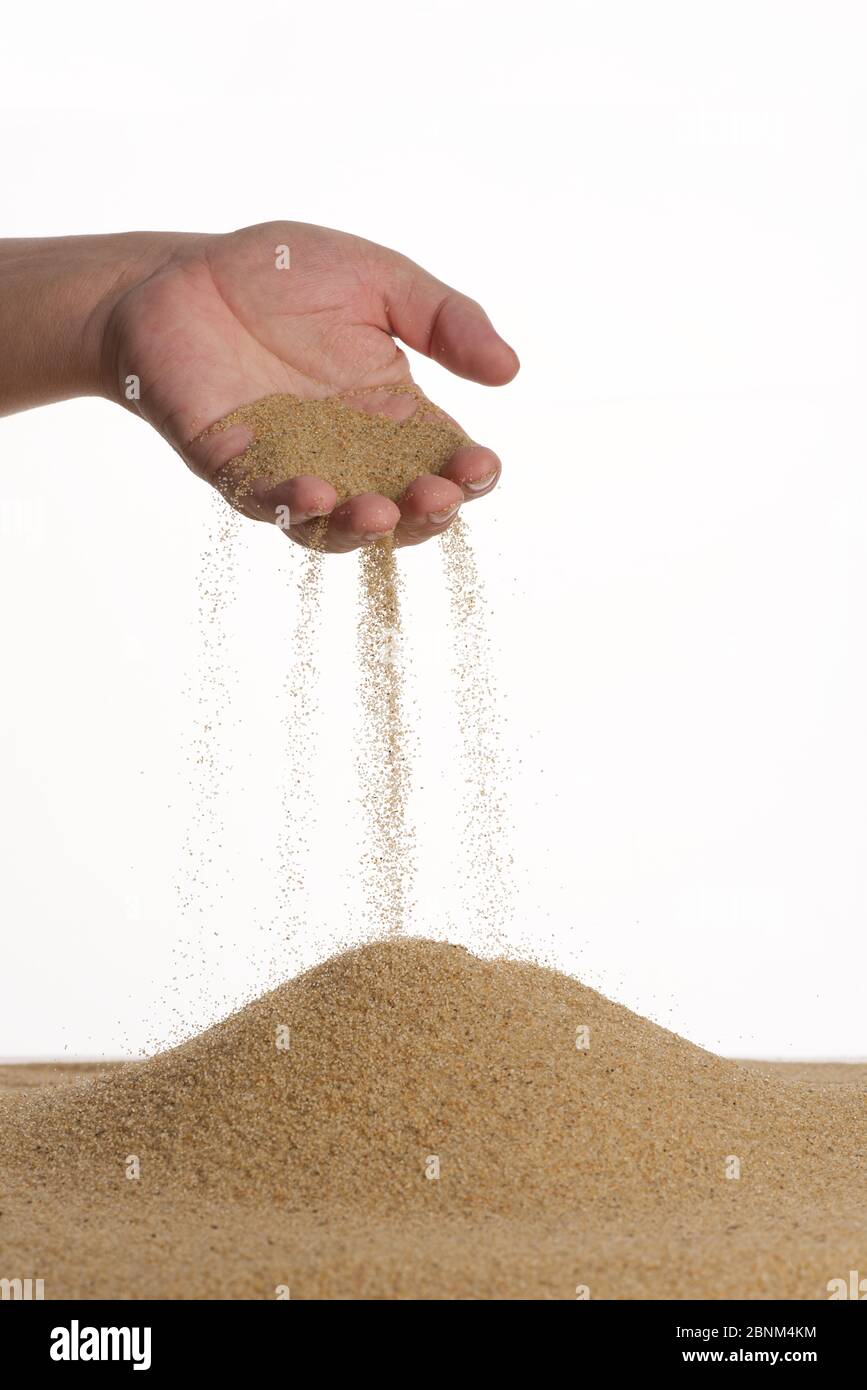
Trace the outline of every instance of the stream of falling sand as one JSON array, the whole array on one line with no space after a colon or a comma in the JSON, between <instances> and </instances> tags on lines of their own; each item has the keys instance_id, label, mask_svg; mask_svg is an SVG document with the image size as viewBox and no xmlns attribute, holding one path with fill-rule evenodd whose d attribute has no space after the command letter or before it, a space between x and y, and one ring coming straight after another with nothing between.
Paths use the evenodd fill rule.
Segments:
<instances>
[{"instance_id":1,"label":"stream of falling sand","mask_svg":"<svg viewBox=\"0 0 867 1390\"><path fill-rule=\"evenodd\" d=\"M367 836L361 862L368 936L394 935L406 928L413 908L412 889L415 872L415 833L407 818L415 735L406 714L401 598L402 583L391 539L364 548L360 554L358 648L361 727L356 763ZM497 718L500 702L496 691L485 594L465 525L459 518L440 538L448 597L453 654L454 704L461 741L463 829L459 862L462 930L469 930L487 949L502 950L507 942L512 895L506 784L508 768Z\"/></svg>"},{"instance_id":2,"label":"stream of falling sand","mask_svg":"<svg viewBox=\"0 0 867 1390\"><path fill-rule=\"evenodd\" d=\"M293 575L294 617L290 641L289 670L281 702L281 803L282 815L277 847L277 911L268 977L274 986L299 969L302 945L313 924L313 906L307 872L313 846L318 834L318 806L315 781L319 671L317 638L322 597L322 545L325 523L312 534L309 547L302 552L298 571Z\"/></svg>"},{"instance_id":3,"label":"stream of falling sand","mask_svg":"<svg viewBox=\"0 0 867 1390\"><path fill-rule=\"evenodd\" d=\"M223 1004L211 995L209 970L203 968L205 936L214 938L224 884L232 871L225 854L224 785L232 766L229 757L228 723L237 679L227 654L226 611L235 598L241 518L216 492L211 498L212 518L197 573L198 599L198 660L185 695L194 702L193 735L187 757L192 800L191 819L184 836L181 867L176 886L182 929L174 948L174 973L170 992L174 999L169 1037L152 1040L159 1048L187 1037L195 1028L190 1001L191 990L196 991L203 1020L219 1016Z\"/></svg>"},{"instance_id":4,"label":"stream of falling sand","mask_svg":"<svg viewBox=\"0 0 867 1390\"><path fill-rule=\"evenodd\" d=\"M464 520L459 516L441 536L440 544L450 608L455 695L454 704L461 738L463 775L461 857L462 904L464 925L470 924L488 949L505 950L513 900L511 840L507 788L509 769L499 724L501 701L495 682L495 667L489 634L487 600Z\"/></svg>"},{"instance_id":5,"label":"stream of falling sand","mask_svg":"<svg viewBox=\"0 0 867 1390\"><path fill-rule=\"evenodd\" d=\"M410 741L405 712L400 602L401 582L390 537L363 548L360 553L357 647L361 722L356 757L361 804L367 831L361 862L365 921L370 935L394 935L405 927L412 905L410 898L414 869L414 831L408 822L407 807L410 788Z\"/></svg>"}]
</instances>

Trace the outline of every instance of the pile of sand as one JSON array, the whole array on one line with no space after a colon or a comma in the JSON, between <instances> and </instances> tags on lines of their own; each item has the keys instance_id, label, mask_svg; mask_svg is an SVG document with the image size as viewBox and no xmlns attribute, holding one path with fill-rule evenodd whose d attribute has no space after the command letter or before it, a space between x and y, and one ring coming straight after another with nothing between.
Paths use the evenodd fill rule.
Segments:
<instances>
[{"instance_id":1,"label":"pile of sand","mask_svg":"<svg viewBox=\"0 0 867 1390\"><path fill-rule=\"evenodd\" d=\"M467 435L427 399L418 387L408 385L384 387L365 392L350 392L314 401L287 394L273 395L240 407L204 431L206 436L235 425L248 425L253 437L251 445L234 461L229 474L239 497L243 497L257 481L273 485L304 474L324 479L334 485L340 502L354 495L371 492L397 500L419 474L437 473L459 448L471 442Z\"/></svg>"},{"instance_id":2,"label":"pile of sand","mask_svg":"<svg viewBox=\"0 0 867 1390\"><path fill-rule=\"evenodd\" d=\"M864 1265L864 1087L791 1082L713 1056L558 973L527 963L482 960L448 944L401 939L364 946L309 971L174 1051L65 1087L7 1093L0 1101L4 1273L44 1278L47 1296L272 1297L282 1284L296 1297L574 1297L577 1285L589 1285L592 1297L826 1297L827 1280ZM141 1176L126 1177L134 1156Z\"/></svg>"}]
</instances>

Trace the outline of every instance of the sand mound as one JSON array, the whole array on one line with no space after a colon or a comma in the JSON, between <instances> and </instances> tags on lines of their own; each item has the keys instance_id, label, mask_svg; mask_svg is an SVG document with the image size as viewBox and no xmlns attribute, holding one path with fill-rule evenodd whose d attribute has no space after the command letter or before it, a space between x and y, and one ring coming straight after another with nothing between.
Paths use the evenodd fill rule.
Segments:
<instances>
[{"instance_id":1,"label":"sand mound","mask_svg":"<svg viewBox=\"0 0 867 1390\"><path fill-rule=\"evenodd\" d=\"M807 1214L812 1208L820 1247L833 1219L848 1232L852 1173L863 1172L863 1094L856 1088L798 1087L713 1056L555 972L526 963L482 960L450 945L402 938L346 953L291 981L180 1048L75 1086L6 1099L0 1154L7 1194L87 1193L109 1223L143 1217L155 1227L169 1210L175 1224L244 1207L246 1232L282 1229L311 1291L495 1296L510 1283L501 1261L523 1261L525 1294L570 1297L575 1242L618 1244L652 1232L656 1297L672 1296L658 1274L665 1241L683 1240L682 1256L695 1263L695 1241L713 1235L709 1258L750 1230L749 1258L763 1270L788 1269L767 1291L776 1296L801 1277L822 1297L821 1280L837 1273L831 1250L804 1275ZM539 1242L555 1265L564 1239L574 1250L552 1290L539 1284ZM233 1293L250 1258L221 1255ZM777 1260L773 1242L798 1239L798 1259ZM620 1248L618 1288L629 1291L630 1256ZM604 1257L585 1251L583 1263L603 1279ZM130 1182L124 1166L135 1155L141 1176ZM387 1288L371 1272L388 1268Z\"/></svg>"},{"instance_id":2,"label":"sand mound","mask_svg":"<svg viewBox=\"0 0 867 1390\"><path fill-rule=\"evenodd\" d=\"M335 487L339 500L370 491L397 500L416 477L427 472L437 473L459 448L470 443L469 437L428 400L418 387L404 385L347 393L319 400L307 400L288 394L273 395L236 409L205 431L206 436L235 425L248 425L254 441L233 463L234 489L241 498L259 485L274 486L290 478L308 474L326 480Z\"/></svg>"},{"instance_id":3,"label":"sand mound","mask_svg":"<svg viewBox=\"0 0 867 1390\"><path fill-rule=\"evenodd\" d=\"M63 1095L46 1094L27 1117L27 1128L49 1161L109 1179L130 1153L159 1181L179 1178L192 1187L307 1203L327 1196L367 1206L434 1198L448 1207L485 1206L493 1209L643 1200L721 1188L725 1158L736 1155L755 1181L777 1179L782 1168L808 1182L825 1139L798 1124L797 1106L774 1084L697 1048L562 975L525 963L483 960L447 944L404 939L371 945L338 957L276 990L180 1048ZM424 1175L430 1155L440 1158L439 1187ZM577 1029L589 1029L588 1049L576 1047Z\"/></svg>"}]
</instances>

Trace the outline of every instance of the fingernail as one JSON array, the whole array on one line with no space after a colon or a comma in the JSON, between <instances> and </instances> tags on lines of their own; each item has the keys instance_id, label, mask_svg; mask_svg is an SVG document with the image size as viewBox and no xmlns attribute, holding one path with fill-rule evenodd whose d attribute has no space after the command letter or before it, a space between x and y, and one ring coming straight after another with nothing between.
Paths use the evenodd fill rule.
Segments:
<instances>
[{"instance_id":1,"label":"fingernail","mask_svg":"<svg viewBox=\"0 0 867 1390\"><path fill-rule=\"evenodd\" d=\"M386 532L376 532L374 533L369 533L363 534L360 538L362 542L371 542L380 540L390 533Z\"/></svg>"},{"instance_id":2,"label":"fingernail","mask_svg":"<svg viewBox=\"0 0 867 1390\"><path fill-rule=\"evenodd\" d=\"M488 488L492 483L496 476L496 469L488 475L480 480L473 482L466 481L463 486L470 492L481 492Z\"/></svg>"},{"instance_id":3,"label":"fingernail","mask_svg":"<svg viewBox=\"0 0 867 1390\"><path fill-rule=\"evenodd\" d=\"M451 520L458 512L460 508L460 502L438 512L432 512L428 514L428 522L435 524L441 524Z\"/></svg>"}]
</instances>

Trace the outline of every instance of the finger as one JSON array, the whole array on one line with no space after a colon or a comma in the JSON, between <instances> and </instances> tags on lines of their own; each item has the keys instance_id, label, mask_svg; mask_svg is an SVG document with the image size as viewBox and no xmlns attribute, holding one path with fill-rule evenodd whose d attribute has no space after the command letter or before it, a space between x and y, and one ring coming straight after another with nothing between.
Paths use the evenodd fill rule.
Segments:
<instances>
[{"instance_id":1,"label":"finger","mask_svg":"<svg viewBox=\"0 0 867 1390\"><path fill-rule=\"evenodd\" d=\"M512 380L520 366L516 353L496 331L486 313L478 303L454 290L402 256L389 252L384 285L387 328L409 346L439 362L454 374L487 385L502 385Z\"/></svg>"},{"instance_id":2,"label":"finger","mask_svg":"<svg viewBox=\"0 0 867 1390\"><path fill-rule=\"evenodd\" d=\"M192 471L216 487L235 508L252 519L278 524L284 529L330 513L337 503L337 492L329 482L311 475L301 475L275 483L268 479L250 477L249 466L236 462L254 440L249 425L233 425L222 431L200 436L187 446L184 456Z\"/></svg>"},{"instance_id":3,"label":"finger","mask_svg":"<svg viewBox=\"0 0 867 1390\"><path fill-rule=\"evenodd\" d=\"M374 541L379 540L393 531L401 518L397 504L385 497L371 492L355 496L334 509L329 516L325 534L317 542L317 547L329 553L347 553ZM302 534L292 537L310 545L311 528L317 527L317 521L311 521L301 528Z\"/></svg>"},{"instance_id":4,"label":"finger","mask_svg":"<svg viewBox=\"0 0 867 1390\"><path fill-rule=\"evenodd\" d=\"M458 512L463 499L463 492L455 482L436 474L423 474L411 482L400 500L400 521L395 530L395 544L402 546L413 545L439 534L451 524Z\"/></svg>"},{"instance_id":5,"label":"finger","mask_svg":"<svg viewBox=\"0 0 867 1390\"><path fill-rule=\"evenodd\" d=\"M251 510L255 510L256 518L278 524L284 530L330 514L337 504L337 491L329 482L311 475L300 475L294 478L285 480L275 485L263 479L257 479L251 485L247 500Z\"/></svg>"},{"instance_id":6,"label":"finger","mask_svg":"<svg viewBox=\"0 0 867 1390\"><path fill-rule=\"evenodd\" d=\"M493 489L499 480L501 469L500 459L491 450L480 446L468 445L458 449L440 470L440 476L453 482L461 488L465 501L471 501L485 495Z\"/></svg>"},{"instance_id":7,"label":"finger","mask_svg":"<svg viewBox=\"0 0 867 1390\"><path fill-rule=\"evenodd\" d=\"M234 462L253 442L253 431L249 425L235 424L223 430L200 435L187 444L183 451L183 456L190 470L216 487L221 488L221 480Z\"/></svg>"}]
</instances>

